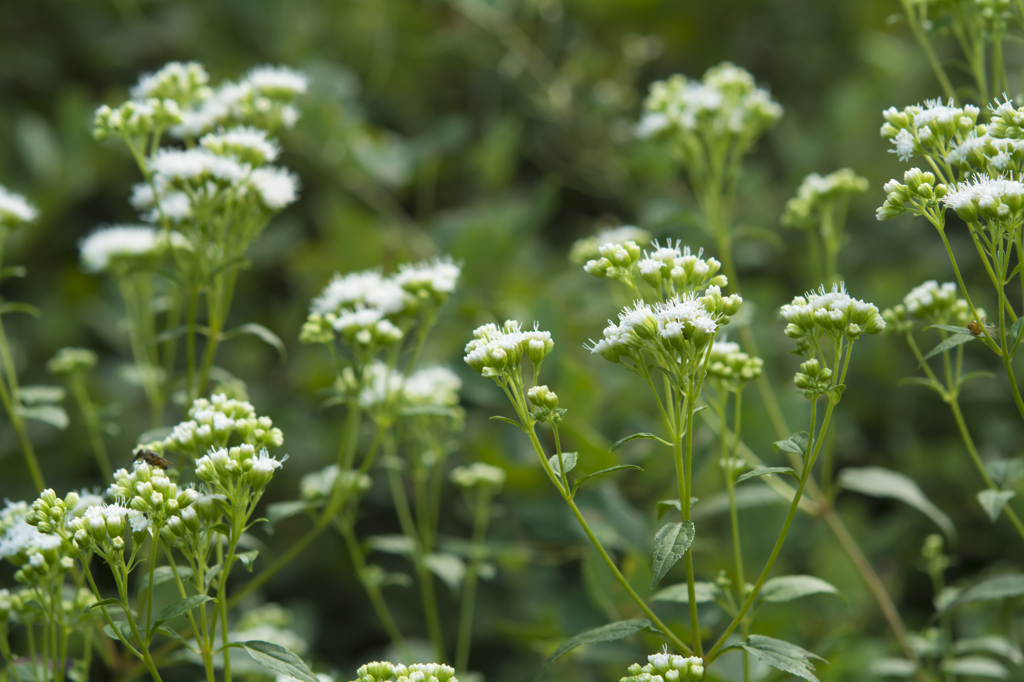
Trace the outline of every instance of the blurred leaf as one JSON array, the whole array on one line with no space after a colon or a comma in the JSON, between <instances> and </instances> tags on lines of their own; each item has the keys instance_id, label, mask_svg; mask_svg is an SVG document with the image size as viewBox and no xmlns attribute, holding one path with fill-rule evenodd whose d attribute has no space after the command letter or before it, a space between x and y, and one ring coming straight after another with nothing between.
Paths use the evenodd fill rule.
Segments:
<instances>
[{"instance_id":1,"label":"blurred leaf","mask_svg":"<svg viewBox=\"0 0 1024 682\"><path fill-rule=\"evenodd\" d=\"M156 586L174 580L174 573L171 566L159 566L154 569L153 576L153 585ZM179 577L183 580L191 576L192 572L191 568L187 566L177 567Z\"/></svg>"},{"instance_id":2,"label":"blurred leaf","mask_svg":"<svg viewBox=\"0 0 1024 682\"><path fill-rule=\"evenodd\" d=\"M938 325L929 325L923 328L926 329L939 329L956 334L974 336L968 327L964 327L940 324Z\"/></svg>"},{"instance_id":3,"label":"blurred leaf","mask_svg":"<svg viewBox=\"0 0 1024 682\"><path fill-rule=\"evenodd\" d=\"M14 302L4 302L0 304L0 315L6 314L19 313L27 314L38 319L41 315L41 312L36 307L26 303Z\"/></svg>"},{"instance_id":4,"label":"blurred leaf","mask_svg":"<svg viewBox=\"0 0 1024 682\"><path fill-rule=\"evenodd\" d=\"M779 493L764 485L752 485L737 488L734 494L737 508L742 509L762 506L788 504L789 502ZM728 512L730 508L729 496L724 491L701 501L691 512L691 519L702 518Z\"/></svg>"},{"instance_id":5,"label":"blurred leaf","mask_svg":"<svg viewBox=\"0 0 1024 682\"><path fill-rule=\"evenodd\" d=\"M1017 458L999 459L991 460L985 463L985 468L989 475L997 485L1003 487L1011 485L1024 477L1024 458L1018 457Z\"/></svg>"},{"instance_id":6,"label":"blurred leaf","mask_svg":"<svg viewBox=\"0 0 1024 682\"><path fill-rule=\"evenodd\" d=\"M1004 574L985 579L961 591L957 597L945 609L949 610L973 603L987 601L994 601L1024 595L1024 574Z\"/></svg>"},{"instance_id":7,"label":"blurred leaf","mask_svg":"<svg viewBox=\"0 0 1024 682\"><path fill-rule=\"evenodd\" d=\"M666 441L655 435L650 433L643 432L631 435L616 441L609 449L610 452L614 452L624 443L637 439L643 439L654 440L672 448L672 443Z\"/></svg>"},{"instance_id":8,"label":"blurred leaf","mask_svg":"<svg viewBox=\"0 0 1024 682\"><path fill-rule=\"evenodd\" d=\"M689 603L688 583L683 582L661 589L649 598L654 601L666 601L682 603ZM713 602L720 594L720 589L715 583L702 581L694 581L695 603L702 603Z\"/></svg>"},{"instance_id":9,"label":"blurred leaf","mask_svg":"<svg viewBox=\"0 0 1024 682\"><path fill-rule=\"evenodd\" d=\"M736 484L749 479L766 475L775 474L789 474L798 479L796 472L790 467L768 467L766 468L760 468L749 471L739 476L735 482Z\"/></svg>"},{"instance_id":10,"label":"blurred leaf","mask_svg":"<svg viewBox=\"0 0 1024 682\"><path fill-rule=\"evenodd\" d=\"M898 658L888 657L874 660L869 664L869 670L872 674L880 676L899 677L911 677L915 675L919 667L916 662L903 658Z\"/></svg>"},{"instance_id":11,"label":"blurred leaf","mask_svg":"<svg viewBox=\"0 0 1024 682\"><path fill-rule=\"evenodd\" d=\"M319 682L318 679L298 656L283 646L265 641L253 640L244 642L228 644L232 647L244 648L255 661L268 669L289 677L308 682Z\"/></svg>"},{"instance_id":12,"label":"blurred leaf","mask_svg":"<svg viewBox=\"0 0 1024 682\"><path fill-rule=\"evenodd\" d=\"M273 525L284 519L321 507L323 503L304 500L290 500L271 504L267 508L267 517L270 524Z\"/></svg>"},{"instance_id":13,"label":"blurred leaf","mask_svg":"<svg viewBox=\"0 0 1024 682\"><path fill-rule=\"evenodd\" d=\"M741 647L756 658L773 667L813 682L819 682L813 673L814 667L810 662L812 658L823 659L797 646L784 641L757 635L750 635Z\"/></svg>"},{"instance_id":14,"label":"blurred leaf","mask_svg":"<svg viewBox=\"0 0 1024 682\"><path fill-rule=\"evenodd\" d=\"M931 503L913 480L903 474L880 467L865 467L863 468L848 468L841 471L837 482L840 487L871 496L897 499L919 510L933 520L951 540L956 537L956 531L950 518Z\"/></svg>"},{"instance_id":15,"label":"blurred leaf","mask_svg":"<svg viewBox=\"0 0 1024 682\"><path fill-rule=\"evenodd\" d=\"M641 467L634 465L618 465L579 477L574 481L573 490L573 495L580 485L587 480L609 473L620 470L633 470L644 471Z\"/></svg>"},{"instance_id":16,"label":"blurred leaf","mask_svg":"<svg viewBox=\"0 0 1024 682\"><path fill-rule=\"evenodd\" d=\"M276 334L264 326L257 323L250 322L241 325L234 329L224 333L225 339L244 334L256 336L277 350L280 356L281 362L285 362L287 358L287 351L284 343Z\"/></svg>"},{"instance_id":17,"label":"blurred leaf","mask_svg":"<svg viewBox=\"0 0 1024 682\"><path fill-rule=\"evenodd\" d=\"M98 601L82 610L82 614L84 614L94 609L95 609L107 606L116 606L119 610L121 607L121 603L119 599L109 598Z\"/></svg>"},{"instance_id":18,"label":"blurred leaf","mask_svg":"<svg viewBox=\"0 0 1024 682\"><path fill-rule=\"evenodd\" d=\"M647 629L651 628L651 622L646 619L634 619L610 624L581 633L571 638L558 647L552 655L543 663L534 680L539 679L548 668L561 657L576 647L586 644L614 641L620 640Z\"/></svg>"},{"instance_id":19,"label":"blurred leaf","mask_svg":"<svg viewBox=\"0 0 1024 682\"><path fill-rule=\"evenodd\" d=\"M125 641L133 644L133 636L130 627L127 622L120 622L116 621L114 622ZM111 639L115 640L119 639L118 634L111 628L110 624L104 624L103 629L104 633Z\"/></svg>"},{"instance_id":20,"label":"blurred leaf","mask_svg":"<svg viewBox=\"0 0 1024 682\"><path fill-rule=\"evenodd\" d=\"M659 500L657 504L657 511L658 521L660 521L664 515L669 509L673 508L682 513L682 507L679 499L674 499L672 500ZM691 497L691 507L700 500L695 497Z\"/></svg>"},{"instance_id":21,"label":"blurred leaf","mask_svg":"<svg viewBox=\"0 0 1024 682\"><path fill-rule=\"evenodd\" d=\"M154 632L162 634L173 639L193 653L198 655L199 651L193 647L193 643L183 637L172 629L165 626L156 627Z\"/></svg>"},{"instance_id":22,"label":"blurred leaf","mask_svg":"<svg viewBox=\"0 0 1024 682\"><path fill-rule=\"evenodd\" d=\"M1009 678L1009 671L1000 663L989 658L968 656L961 658L942 662L940 667L943 671L958 676L977 676L1004 679Z\"/></svg>"},{"instance_id":23,"label":"blurred leaf","mask_svg":"<svg viewBox=\"0 0 1024 682\"><path fill-rule=\"evenodd\" d=\"M491 420L496 420L505 422L510 424L514 426L525 433L526 431L522 425L518 422L509 418L504 417L495 415L490 417Z\"/></svg>"},{"instance_id":24,"label":"blurred leaf","mask_svg":"<svg viewBox=\"0 0 1024 682\"><path fill-rule=\"evenodd\" d=\"M564 471L566 475L577 465L577 452L562 452L562 465L564 465ZM561 478L562 472L559 465L558 454L549 457L549 464L557 477Z\"/></svg>"},{"instance_id":25,"label":"blurred leaf","mask_svg":"<svg viewBox=\"0 0 1024 682\"><path fill-rule=\"evenodd\" d=\"M689 549L695 537L695 528L691 520L666 524L657 533L654 540L653 567L653 574L651 588L655 587L665 575Z\"/></svg>"},{"instance_id":26,"label":"blurred leaf","mask_svg":"<svg viewBox=\"0 0 1024 682\"><path fill-rule=\"evenodd\" d=\"M465 564L461 558L453 554L447 553L432 553L424 556L423 561L427 568L441 579L453 592L457 591L461 584L466 572Z\"/></svg>"},{"instance_id":27,"label":"blurred leaf","mask_svg":"<svg viewBox=\"0 0 1024 682\"><path fill-rule=\"evenodd\" d=\"M0 269L0 281L9 278L24 278L27 274L27 269L22 266L7 266Z\"/></svg>"},{"instance_id":28,"label":"blurred leaf","mask_svg":"<svg viewBox=\"0 0 1024 682\"><path fill-rule=\"evenodd\" d=\"M414 550L413 544L411 539L404 535L394 534L380 535L368 537L365 542L369 548L378 551L391 554L403 555L407 556L412 554Z\"/></svg>"},{"instance_id":29,"label":"blurred leaf","mask_svg":"<svg viewBox=\"0 0 1024 682\"><path fill-rule=\"evenodd\" d=\"M776 452L783 451L804 455L808 445L809 437L807 431L801 431L784 440L778 441L773 444L773 447Z\"/></svg>"},{"instance_id":30,"label":"blurred leaf","mask_svg":"<svg viewBox=\"0 0 1024 682\"><path fill-rule=\"evenodd\" d=\"M1015 492L1007 490L996 490L988 489L980 492L977 495L979 502L985 511L991 522L995 523L1008 501L1015 496Z\"/></svg>"},{"instance_id":31,"label":"blurred leaf","mask_svg":"<svg viewBox=\"0 0 1024 682\"><path fill-rule=\"evenodd\" d=\"M937 355L974 340L976 337L972 335L966 335L957 333L941 342L923 357L919 365L919 367L927 360Z\"/></svg>"},{"instance_id":32,"label":"blurred leaf","mask_svg":"<svg viewBox=\"0 0 1024 682\"><path fill-rule=\"evenodd\" d=\"M33 386L22 386L19 390L19 396L23 404L27 405L46 404L56 403L61 401L66 397L66 392L64 388L57 386L31 385Z\"/></svg>"},{"instance_id":33,"label":"blurred leaf","mask_svg":"<svg viewBox=\"0 0 1024 682\"><path fill-rule=\"evenodd\" d=\"M245 567L248 572L252 572L253 564L256 559L259 552L258 550L250 550L236 555L236 557Z\"/></svg>"},{"instance_id":34,"label":"blurred leaf","mask_svg":"<svg viewBox=\"0 0 1024 682\"><path fill-rule=\"evenodd\" d=\"M789 575L769 579L763 585L759 593L759 597L767 602L777 603L786 602L813 594L826 593L842 596L839 590L828 582L811 575Z\"/></svg>"},{"instance_id":35,"label":"blurred leaf","mask_svg":"<svg viewBox=\"0 0 1024 682\"><path fill-rule=\"evenodd\" d=\"M1024 665L1024 655L1018 646L1002 636L991 635L962 639L955 642L952 649L954 654L958 655L966 653L985 652L1004 657L1016 665Z\"/></svg>"},{"instance_id":36,"label":"blurred leaf","mask_svg":"<svg viewBox=\"0 0 1024 682\"><path fill-rule=\"evenodd\" d=\"M65 429L69 423L69 418L64 408L56 405L37 405L33 406L18 406L14 409L22 418L32 420L43 422L61 430Z\"/></svg>"}]
</instances>

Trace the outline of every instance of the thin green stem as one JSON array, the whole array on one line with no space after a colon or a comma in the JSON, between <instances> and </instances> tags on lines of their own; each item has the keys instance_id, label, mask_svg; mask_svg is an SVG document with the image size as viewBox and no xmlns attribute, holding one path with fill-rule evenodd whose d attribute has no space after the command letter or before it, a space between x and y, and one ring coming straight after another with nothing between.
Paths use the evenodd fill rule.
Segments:
<instances>
[{"instance_id":1,"label":"thin green stem","mask_svg":"<svg viewBox=\"0 0 1024 682\"><path fill-rule=\"evenodd\" d=\"M37 491L41 492L46 486L42 472L32 444L28 436L24 420L18 411L21 405L19 396L17 376L3 324L0 317L0 357L2 361L5 376L0 381L0 400L3 404L18 438L29 471Z\"/></svg>"},{"instance_id":2,"label":"thin green stem","mask_svg":"<svg viewBox=\"0 0 1024 682\"><path fill-rule=\"evenodd\" d=\"M83 416L93 453L104 480L111 480L113 471L102 433L102 424L95 406L90 397L85 382L85 375L80 371L75 371L70 378L70 387Z\"/></svg>"},{"instance_id":3,"label":"thin green stem","mask_svg":"<svg viewBox=\"0 0 1024 682\"><path fill-rule=\"evenodd\" d=\"M491 497L489 488L483 488L477 492L477 502L474 517L474 527L470 550L471 556L464 581L455 660L455 668L457 672L467 671L471 646L476 593L479 569L484 550L483 546L490 515Z\"/></svg>"}]
</instances>

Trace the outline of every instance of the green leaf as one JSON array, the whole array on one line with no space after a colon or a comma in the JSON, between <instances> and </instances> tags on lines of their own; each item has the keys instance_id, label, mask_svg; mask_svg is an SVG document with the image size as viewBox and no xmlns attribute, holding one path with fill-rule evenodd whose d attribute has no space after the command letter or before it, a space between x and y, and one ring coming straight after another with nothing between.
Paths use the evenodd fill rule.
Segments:
<instances>
[{"instance_id":1,"label":"green leaf","mask_svg":"<svg viewBox=\"0 0 1024 682\"><path fill-rule=\"evenodd\" d=\"M174 579L174 572L170 566L159 566L154 569L153 578L153 585L156 586ZM191 576L192 572L190 567L185 566L178 568L178 575L183 579Z\"/></svg>"},{"instance_id":2,"label":"green leaf","mask_svg":"<svg viewBox=\"0 0 1024 682\"><path fill-rule=\"evenodd\" d=\"M962 639L955 642L952 649L955 656L967 653L984 652L1004 657L1016 665L1024 665L1024 653L1013 643L1004 637L993 635Z\"/></svg>"},{"instance_id":3,"label":"green leaf","mask_svg":"<svg viewBox=\"0 0 1024 682\"><path fill-rule=\"evenodd\" d=\"M411 539L404 535L396 534L370 536L366 540L366 544L370 549L386 553L406 556L411 555L414 550L413 544Z\"/></svg>"},{"instance_id":4,"label":"green leaf","mask_svg":"<svg viewBox=\"0 0 1024 682\"><path fill-rule=\"evenodd\" d=\"M612 452L616 451L620 446L627 442L638 439L643 439L654 440L672 448L672 444L653 434L644 432L628 436L617 441L610 447L609 451Z\"/></svg>"},{"instance_id":5,"label":"green leaf","mask_svg":"<svg viewBox=\"0 0 1024 682\"><path fill-rule=\"evenodd\" d=\"M8 266L0 269L0 281L9 278L24 278L27 274L27 269L22 266Z\"/></svg>"},{"instance_id":6,"label":"green leaf","mask_svg":"<svg viewBox=\"0 0 1024 682\"><path fill-rule=\"evenodd\" d=\"M62 430L68 426L69 420L68 416L64 408L56 405L46 404L41 405L25 406L18 406L14 409L22 418L31 420L40 421Z\"/></svg>"},{"instance_id":7,"label":"green leaf","mask_svg":"<svg viewBox=\"0 0 1024 682\"><path fill-rule=\"evenodd\" d=\"M653 594L650 600L657 601L665 601L683 603L689 603L688 584L684 582L669 586ZM695 603L705 603L714 601L720 594L720 589L715 583L703 581L694 581Z\"/></svg>"},{"instance_id":8,"label":"green leaf","mask_svg":"<svg viewBox=\"0 0 1024 682\"><path fill-rule=\"evenodd\" d=\"M669 523L662 527L655 536L652 572L653 572L651 587L655 587L665 575L686 552L690 548L695 536L695 528L691 520L686 520L681 522Z\"/></svg>"},{"instance_id":9,"label":"green leaf","mask_svg":"<svg viewBox=\"0 0 1024 682\"><path fill-rule=\"evenodd\" d=\"M796 472L790 467L767 467L765 468L760 468L749 471L739 476L735 482L736 484L752 478L773 474L789 474L798 479Z\"/></svg>"},{"instance_id":10,"label":"green leaf","mask_svg":"<svg viewBox=\"0 0 1024 682\"><path fill-rule=\"evenodd\" d=\"M949 337L940 343L924 356L919 364L919 368L927 360L936 355L950 350L956 347L967 343L976 339L976 337L970 334L965 335L960 332Z\"/></svg>"},{"instance_id":11,"label":"green leaf","mask_svg":"<svg viewBox=\"0 0 1024 682\"><path fill-rule=\"evenodd\" d=\"M787 499L774 490L765 485L752 484L748 486L737 488L734 495L737 509L742 509L765 506L789 504ZM691 511L691 519L703 518L730 511L730 500L727 492L720 492L704 500Z\"/></svg>"},{"instance_id":12,"label":"green leaf","mask_svg":"<svg viewBox=\"0 0 1024 682\"><path fill-rule=\"evenodd\" d=\"M921 377L906 377L897 381L897 386L914 385L923 387L934 391L940 395L940 396L945 394L945 389L937 382L931 378Z\"/></svg>"},{"instance_id":13,"label":"green leaf","mask_svg":"<svg viewBox=\"0 0 1024 682\"><path fill-rule=\"evenodd\" d=\"M267 507L267 516L271 525L275 524L282 520L313 509L319 506L314 503L304 500L293 500L274 503Z\"/></svg>"},{"instance_id":14,"label":"green leaf","mask_svg":"<svg viewBox=\"0 0 1024 682\"><path fill-rule=\"evenodd\" d=\"M977 495L979 502L992 522L995 523L1008 501L1015 496L1015 492L1007 490L993 490L990 489L979 492Z\"/></svg>"},{"instance_id":15,"label":"green leaf","mask_svg":"<svg viewBox=\"0 0 1024 682\"><path fill-rule=\"evenodd\" d=\"M236 555L236 557L245 567L248 572L252 572L253 564L259 552L258 550L250 550Z\"/></svg>"},{"instance_id":16,"label":"green leaf","mask_svg":"<svg viewBox=\"0 0 1024 682\"><path fill-rule=\"evenodd\" d=\"M624 621L619 621L581 633L571 638L558 647L552 655L543 663L534 679L538 680L554 662L576 647L587 644L622 640L634 634L651 628L651 622L646 619L635 619Z\"/></svg>"},{"instance_id":17,"label":"green leaf","mask_svg":"<svg viewBox=\"0 0 1024 682\"><path fill-rule=\"evenodd\" d=\"M1009 671L1000 663L989 658L974 656L969 656L943 662L940 667L943 671L958 676L978 676L999 679L1008 679Z\"/></svg>"},{"instance_id":18,"label":"green leaf","mask_svg":"<svg viewBox=\"0 0 1024 682\"><path fill-rule=\"evenodd\" d=\"M526 431L522 425L518 422L514 420L510 419L506 417L496 415L489 418L492 420L497 420L505 422L511 424L525 433Z\"/></svg>"},{"instance_id":19,"label":"green leaf","mask_svg":"<svg viewBox=\"0 0 1024 682\"><path fill-rule=\"evenodd\" d=\"M609 473L620 470L635 470L644 471L641 467L634 465L618 465L589 474L587 474L578 478L574 481L573 494L574 494L576 490L584 481Z\"/></svg>"},{"instance_id":20,"label":"green leaf","mask_svg":"<svg viewBox=\"0 0 1024 682\"><path fill-rule=\"evenodd\" d=\"M181 325L164 331L156 335L149 340L147 345L152 346L177 339L186 335L189 329L189 325ZM196 332L205 336L209 336L211 330L206 327L197 325L195 328Z\"/></svg>"},{"instance_id":21,"label":"green leaf","mask_svg":"<svg viewBox=\"0 0 1024 682\"><path fill-rule=\"evenodd\" d=\"M657 511L658 521L660 521L664 515L669 509L673 508L681 512L682 512L682 507L679 499L673 499L671 500L660 500L657 504ZM699 498L691 497L691 508L695 503L699 501Z\"/></svg>"},{"instance_id":22,"label":"green leaf","mask_svg":"<svg viewBox=\"0 0 1024 682\"><path fill-rule=\"evenodd\" d=\"M930 325L923 328L926 329L939 329L956 334L967 335L973 335L968 327L964 327L949 325Z\"/></svg>"},{"instance_id":23,"label":"green leaf","mask_svg":"<svg viewBox=\"0 0 1024 682\"><path fill-rule=\"evenodd\" d=\"M154 632L162 634L173 639L193 653L199 655L199 651L194 648L189 640L187 640L175 631L165 626L156 627Z\"/></svg>"},{"instance_id":24,"label":"green leaf","mask_svg":"<svg viewBox=\"0 0 1024 682\"><path fill-rule=\"evenodd\" d=\"M562 463L564 466L564 471L567 475L576 465L578 457L576 452L562 452ZM559 465L558 456L557 454L549 457L549 464L557 477L561 477L562 471Z\"/></svg>"},{"instance_id":25,"label":"green leaf","mask_svg":"<svg viewBox=\"0 0 1024 682\"><path fill-rule=\"evenodd\" d=\"M974 371L963 375L960 379L959 386L963 386L970 381L979 378L993 378L996 376L994 373L986 371Z\"/></svg>"},{"instance_id":26,"label":"green leaf","mask_svg":"<svg viewBox=\"0 0 1024 682\"><path fill-rule=\"evenodd\" d=\"M1016 320L1009 330L1012 338L1016 341L1017 338L1020 332L1021 327L1024 326L1024 315ZM1021 268L1024 264L1024 263L1020 263L1015 270Z\"/></svg>"},{"instance_id":27,"label":"green leaf","mask_svg":"<svg viewBox=\"0 0 1024 682\"><path fill-rule=\"evenodd\" d=\"M265 641L252 640L239 643L233 643L229 646L243 648L259 664L278 673L307 682L319 682L317 678L303 661L295 654L283 646Z\"/></svg>"},{"instance_id":28,"label":"green leaf","mask_svg":"<svg viewBox=\"0 0 1024 682\"><path fill-rule=\"evenodd\" d=\"M49 404L60 402L65 398L66 392L64 388L57 386L30 385L32 386L22 386L19 390L19 396L22 403L26 405Z\"/></svg>"},{"instance_id":29,"label":"green leaf","mask_svg":"<svg viewBox=\"0 0 1024 682\"><path fill-rule=\"evenodd\" d=\"M114 624L118 627L118 630L125 641L132 643L133 637L130 627L127 622L115 622ZM111 639L116 640L120 639L117 634L109 624L105 624L103 628L104 633Z\"/></svg>"},{"instance_id":30,"label":"green leaf","mask_svg":"<svg viewBox=\"0 0 1024 682\"><path fill-rule=\"evenodd\" d=\"M205 602L217 600L207 595L193 595L175 601L169 604L159 611L154 622L154 628L169 620L187 613Z\"/></svg>"},{"instance_id":31,"label":"green leaf","mask_svg":"<svg viewBox=\"0 0 1024 682\"><path fill-rule=\"evenodd\" d=\"M287 351L284 343L276 334L264 326L257 323L250 322L241 325L234 329L224 333L225 339L244 334L256 336L277 350L280 356L281 362L285 362L287 357Z\"/></svg>"},{"instance_id":32,"label":"green leaf","mask_svg":"<svg viewBox=\"0 0 1024 682\"><path fill-rule=\"evenodd\" d=\"M767 602L776 603L786 602L813 594L828 593L843 597L836 587L821 579L810 575L789 575L769 579L763 585L759 594L760 598Z\"/></svg>"},{"instance_id":33,"label":"green leaf","mask_svg":"<svg viewBox=\"0 0 1024 682\"><path fill-rule=\"evenodd\" d=\"M107 606L116 606L121 609L121 604L120 600L112 598L108 598L90 605L82 610L82 615L94 609Z\"/></svg>"},{"instance_id":34,"label":"green leaf","mask_svg":"<svg viewBox=\"0 0 1024 682\"><path fill-rule=\"evenodd\" d=\"M873 674L878 676L899 677L910 677L915 675L919 667L916 662L903 658L887 657L874 660L869 666L869 671Z\"/></svg>"},{"instance_id":35,"label":"green leaf","mask_svg":"<svg viewBox=\"0 0 1024 682\"><path fill-rule=\"evenodd\" d=\"M21 313L30 315L33 317L38 318L42 315L38 308L27 303L17 302L5 302L0 305L0 315L12 313Z\"/></svg>"},{"instance_id":36,"label":"green leaf","mask_svg":"<svg viewBox=\"0 0 1024 682\"><path fill-rule=\"evenodd\" d=\"M819 682L813 673L814 667L810 662L811 658L823 659L797 646L784 641L757 635L750 635L741 647L759 660L775 668L813 682Z\"/></svg>"},{"instance_id":37,"label":"green leaf","mask_svg":"<svg viewBox=\"0 0 1024 682\"><path fill-rule=\"evenodd\" d=\"M981 581L963 590L944 610L950 610L967 604L986 601L994 601L1024 595L1024 574L1002 574Z\"/></svg>"},{"instance_id":38,"label":"green leaf","mask_svg":"<svg viewBox=\"0 0 1024 682\"><path fill-rule=\"evenodd\" d=\"M1011 485L1024 477L1024 458L1016 457L1018 458L1000 459L991 460L985 463L986 470L995 483L1000 486L1007 486Z\"/></svg>"},{"instance_id":39,"label":"green leaf","mask_svg":"<svg viewBox=\"0 0 1024 682\"><path fill-rule=\"evenodd\" d=\"M773 448L777 452L781 450L801 455L805 454L809 439L807 431L801 431L784 440L778 441L773 444Z\"/></svg>"},{"instance_id":40,"label":"green leaf","mask_svg":"<svg viewBox=\"0 0 1024 682\"><path fill-rule=\"evenodd\" d=\"M956 538L956 529L949 517L931 503L913 480L903 474L880 467L865 467L843 469L838 478L838 485L849 490L876 497L891 498L899 500L919 510L935 522L950 539Z\"/></svg>"},{"instance_id":41,"label":"green leaf","mask_svg":"<svg viewBox=\"0 0 1024 682\"><path fill-rule=\"evenodd\" d=\"M465 564L461 558L451 553L431 553L423 557L424 565L439 578L454 592L458 590L464 578L466 570Z\"/></svg>"}]
</instances>

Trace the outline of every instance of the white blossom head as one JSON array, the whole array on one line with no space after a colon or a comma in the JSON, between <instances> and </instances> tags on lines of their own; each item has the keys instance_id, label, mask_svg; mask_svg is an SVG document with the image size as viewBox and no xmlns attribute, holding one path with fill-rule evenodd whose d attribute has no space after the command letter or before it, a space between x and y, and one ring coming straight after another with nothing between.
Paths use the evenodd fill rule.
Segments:
<instances>
[{"instance_id":1,"label":"white blossom head","mask_svg":"<svg viewBox=\"0 0 1024 682\"><path fill-rule=\"evenodd\" d=\"M98 229L80 241L80 259L83 267L87 272L96 273L123 267L130 267L161 256L171 246L178 248L189 248L189 243L180 233L174 232L170 233L170 243L163 229L142 225L115 225Z\"/></svg>"},{"instance_id":2,"label":"white blossom head","mask_svg":"<svg viewBox=\"0 0 1024 682\"><path fill-rule=\"evenodd\" d=\"M38 210L23 196L0 186L0 228L13 228L36 221Z\"/></svg>"}]
</instances>

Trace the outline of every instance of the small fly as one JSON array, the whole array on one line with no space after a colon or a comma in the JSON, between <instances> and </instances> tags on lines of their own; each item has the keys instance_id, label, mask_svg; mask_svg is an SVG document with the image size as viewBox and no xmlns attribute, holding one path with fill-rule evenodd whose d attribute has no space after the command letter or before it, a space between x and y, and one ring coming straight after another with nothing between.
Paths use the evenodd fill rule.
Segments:
<instances>
[{"instance_id":1,"label":"small fly","mask_svg":"<svg viewBox=\"0 0 1024 682\"><path fill-rule=\"evenodd\" d=\"M152 450L144 449L136 453L132 460L134 462L141 459L151 466L166 470L170 467L171 463L166 459L162 457Z\"/></svg>"}]
</instances>

